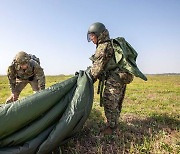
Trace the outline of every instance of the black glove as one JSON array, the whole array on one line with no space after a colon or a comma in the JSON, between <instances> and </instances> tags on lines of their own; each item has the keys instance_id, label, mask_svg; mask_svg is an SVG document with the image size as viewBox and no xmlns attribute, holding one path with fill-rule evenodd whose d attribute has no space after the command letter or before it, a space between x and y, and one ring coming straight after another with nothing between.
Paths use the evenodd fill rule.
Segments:
<instances>
[{"instance_id":1,"label":"black glove","mask_svg":"<svg viewBox=\"0 0 180 154\"><path fill-rule=\"evenodd\" d=\"M79 73L79 72L75 72L75 76L80 74Z\"/></svg>"},{"instance_id":2,"label":"black glove","mask_svg":"<svg viewBox=\"0 0 180 154\"><path fill-rule=\"evenodd\" d=\"M81 76L82 77L84 73L84 71L80 70L79 72L75 72L75 75Z\"/></svg>"}]
</instances>

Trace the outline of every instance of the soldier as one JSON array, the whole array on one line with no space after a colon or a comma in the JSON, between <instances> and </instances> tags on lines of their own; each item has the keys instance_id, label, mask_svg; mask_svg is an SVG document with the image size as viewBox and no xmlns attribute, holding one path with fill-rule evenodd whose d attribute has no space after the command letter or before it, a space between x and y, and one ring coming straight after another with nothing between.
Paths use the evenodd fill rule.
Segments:
<instances>
[{"instance_id":1,"label":"soldier","mask_svg":"<svg viewBox=\"0 0 180 154\"><path fill-rule=\"evenodd\" d=\"M94 55L90 58L92 60L93 64L90 70L94 82L98 79L101 81L105 82L105 86L103 96L102 95L104 109L106 118L107 118L107 125L103 131L102 133L108 135L112 134L117 127L118 121L120 114L125 93L126 88L126 84L130 83L133 79L133 75L118 68L112 70L106 71L107 69L108 63L112 62L114 59L114 53L110 38L109 33L104 24L98 22L91 25L88 30L87 36L88 42L92 41L96 46L96 51Z\"/></svg>"},{"instance_id":2,"label":"soldier","mask_svg":"<svg viewBox=\"0 0 180 154\"><path fill-rule=\"evenodd\" d=\"M18 98L21 92L29 82L30 86L31 85L33 91L35 92L45 89L45 77L44 72L40 65L39 59L32 55L26 53L26 52L20 51L22 52L17 53L12 63L8 68L7 76L8 76L11 91L11 95L6 101L6 103L10 103L10 102L18 100Z\"/></svg>"}]
</instances>

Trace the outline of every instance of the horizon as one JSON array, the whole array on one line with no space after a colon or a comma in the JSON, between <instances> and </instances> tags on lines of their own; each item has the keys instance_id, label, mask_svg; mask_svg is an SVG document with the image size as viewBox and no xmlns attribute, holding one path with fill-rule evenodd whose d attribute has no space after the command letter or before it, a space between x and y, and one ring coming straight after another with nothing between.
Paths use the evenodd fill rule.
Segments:
<instances>
[{"instance_id":1,"label":"horizon","mask_svg":"<svg viewBox=\"0 0 180 154\"><path fill-rule=\"evenodd\" d=\"M180 73L160 73L158 74L143 74L146 75L180 75ZM55 75L48 74L50 75L45 74L45 76L72 76L76 74L53 74ZM0 74L0 76L8 76L5 74ZM138 78L137 76L136 78Z\"/></svg>"}]
</instances>

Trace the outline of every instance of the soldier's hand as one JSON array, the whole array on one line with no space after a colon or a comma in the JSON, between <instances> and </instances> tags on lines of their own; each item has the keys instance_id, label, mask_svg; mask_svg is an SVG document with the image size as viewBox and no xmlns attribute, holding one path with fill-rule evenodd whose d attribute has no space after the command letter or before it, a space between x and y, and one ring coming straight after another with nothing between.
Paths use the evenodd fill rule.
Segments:
<instances>
[{"instance_id":1,"label":"soldier's hand","mask_svg":"<svg viewBox=\"0 0 180 154\"><path fill-rule=\"evenodd\" d=\"M39 88L39 90L44 90L45 88L45 84L42 84L38 86Z\"/></svg>"},{"instance_id":2,"label":"soldier's hand","mask_svg":"<svg viewBox=\"0 0 180 154\"><path fill-rule=\"evenodd\" d=\"M93 82L94 83L95 83L97 79L95 79L91 72L91 71L90 69L89 74Z\"/></svg>"},{"instance_id":3,"label":"soldier's hand","mask_svg":"<svg viewBox=\"0 0 180 154\"><path fill-rule=\"evenodd\" d=\"M13 99L13 101L14 101L18 100L18 96L17 93L12 93L11 95Z\"/></svg>"},{"instance_id":4,"label":"soldier's hand","mask_svg":"<svg viewBox=\"0 0 180 154\"><path fill-rule=\"evenodd\" d=\"M17 100L18 99L18 95L16 93L12 93L11 96L6 99L6 103L10 103Z\"/></svg>"},{"instance_id":5,"label":"soldier's hand","mask_svg":"<svg viewBox=\"0 0 180 154\"><path fill-rule=\"evenodd\" d=\"M8 97L6 100L6 104L9 103L13 102L13 100L12 96Z\"/></svg>"}]
</instances>

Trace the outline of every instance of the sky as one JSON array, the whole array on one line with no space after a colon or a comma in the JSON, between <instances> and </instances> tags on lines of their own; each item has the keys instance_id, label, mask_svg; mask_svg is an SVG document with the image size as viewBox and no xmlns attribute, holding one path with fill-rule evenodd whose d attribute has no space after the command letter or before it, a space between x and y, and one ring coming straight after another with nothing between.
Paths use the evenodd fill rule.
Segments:
<instances>
[{"instance_id":1,"label":"sky","mask_svg":"<svg viewBox=\"0 0 180 154\"><path fill-rule=\"evenodd\" d=\"M16 54L20 51L24 51L28 53L36 55L40 59L42 68L43 68L46 75L74 74L77 71L84 70L91 65L90 56L95 53L96 47L93 43L87 41L87 32L90 25L96 22L102 22L109 31L111 38L124 37L133 47L138 52L137 63L140 70L146 74L173 73L180 73L180 0L105 0L93 0L89 1L83 0L14 0L0 0L0 74L5 75L8 67L11 63Z\"/></svg>"}]
</instances>

